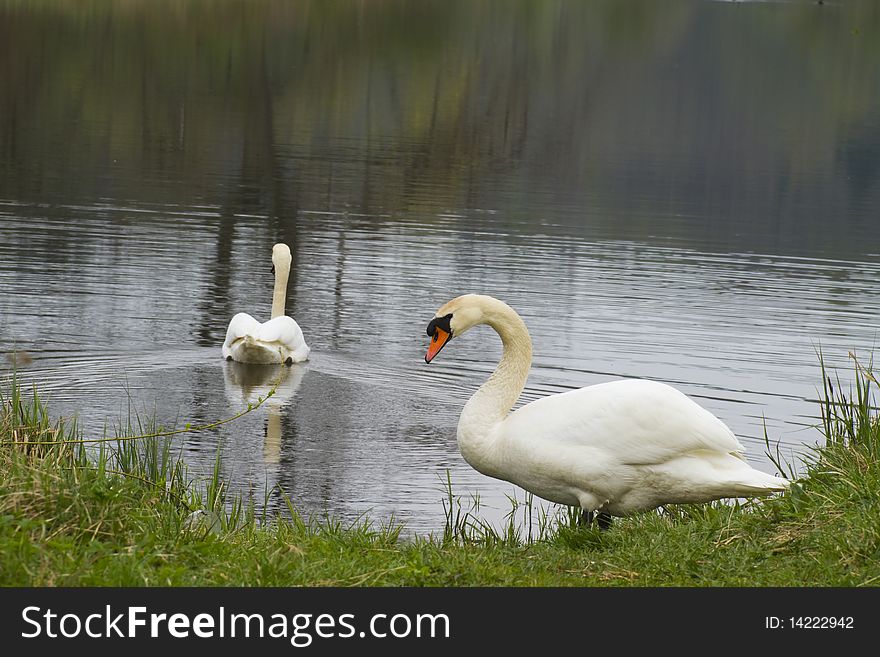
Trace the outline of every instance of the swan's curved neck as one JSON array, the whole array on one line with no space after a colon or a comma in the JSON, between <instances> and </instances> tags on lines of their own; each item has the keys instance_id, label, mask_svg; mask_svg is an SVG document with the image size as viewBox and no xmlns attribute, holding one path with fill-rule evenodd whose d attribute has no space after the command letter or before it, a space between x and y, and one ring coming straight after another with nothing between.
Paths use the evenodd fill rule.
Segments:
<instances>
[{"instance_id":1,"label":"swan's curved neck","mask_svg":"<svg viewBox=\"0 0 880 657\"><path fill-rule=\"evenodd\" d=\"M501 338L503 346L502 357L494 372L465 405L459 420L458 431L458 441L463 456L473 467L487 474L492 473L493 451L494 441L493 428L505 418L519 397L525 385L531 365L532 347L528 330L519 315L505 304L499 303L484 311L484 322L493 328Z\"/></svg>"},{"instance_id":2,"label":"swan's curved neck","mask_svg":"<svg viewBox=\"0 0 880 657\"><path fill-rule=\"evenodd\" d=\"M276 266L275 281L273 293L273 298L271 314L271 319L285 315L286 294L289 274L289 266L283 266Z\"/></svg>"}]
</instances>

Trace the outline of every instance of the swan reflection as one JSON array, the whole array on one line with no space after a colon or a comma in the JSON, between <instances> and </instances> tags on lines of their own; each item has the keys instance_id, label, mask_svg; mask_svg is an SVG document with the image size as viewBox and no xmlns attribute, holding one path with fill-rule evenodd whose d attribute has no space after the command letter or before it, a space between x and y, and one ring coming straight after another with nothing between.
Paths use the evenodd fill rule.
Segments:
<instances>
[{"instance_id":1,"label":"swan reflection","mask_svg":"<svg viewBox=\"0 0 880 657\"><path fill-rule=\"evenodd\" d=\"M266 399L262 406L266 409L267 417L264 427L264 460L266 464L279 464L281 452L282 418L283 408L291 402L299 387L307 368L302 365L284 366L247 364L234 361L224 361L225 394L229 403L235 406L245 406L249 404L256 405L261 397L265 399L274 387L275 393Z\"/></svg>"}]
</instances>

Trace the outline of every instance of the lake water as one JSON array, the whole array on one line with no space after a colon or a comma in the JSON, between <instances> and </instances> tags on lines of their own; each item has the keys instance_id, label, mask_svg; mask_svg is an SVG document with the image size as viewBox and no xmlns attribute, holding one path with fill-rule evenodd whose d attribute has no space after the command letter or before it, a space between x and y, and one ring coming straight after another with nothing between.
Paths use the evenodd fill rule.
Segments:
<instances>
[{"instance_id":1,"label":"lake water","mask_svg":"<svg viewBox=\"0 0 880 657\"><path fill-rule=\"evenodd\" d=\"M75 415L90 436L137 413L168 425L207 422L234 415L277 380L277 397L236 422L180 440L181 453L196 473L210 470L220 449L226 478L261 504L265 491L279 484L306 514L403 521L410 533L443 530L442 482L448 469L456 494L480 496L484 518L500 523L516 488L473 472L457 452L455 429L460 408L500 358L500 342L487 327L470 333L427 366L425 326L442 302L466 292L499 296L522 314L534 340L534 363L523 401L621 377L647 377L675 385L724 420L742 438L752 465L771 472L763 430L789 459L817 441L818 349L850 381L847 351L869 355L880 328L880 7L879 3L619 2L0 2L0 353L27 352L21 373L47 396L54 415ZM308 364L256 372L221 360L220 349L228 320L240 310L268 319L272 291L271 246L285 240L294 252L287 307L313 348Z\"/></svg>"}]
</instances>

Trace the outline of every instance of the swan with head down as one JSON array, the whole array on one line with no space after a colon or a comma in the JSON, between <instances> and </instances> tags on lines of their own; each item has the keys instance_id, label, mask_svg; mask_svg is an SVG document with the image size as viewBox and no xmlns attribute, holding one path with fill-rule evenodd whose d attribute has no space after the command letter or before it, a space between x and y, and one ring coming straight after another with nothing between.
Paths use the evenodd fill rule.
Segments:
<instances>
[{"instance_id":1,"label":"swan with head down","mask_svg":"<svg viewBox=\"0 0 880 657\"><path fill-rule=\"evenodd\" d=\"M647 380L627 379L594 385L541 398L510 412L524 387L531 365L532 343L524 322L510 306L490 296L469 294L453 299L441 307L428 325L427 333L431 340L424 360L431 362L449 341L478 325L487 324L501 336L504 354L494 372L465 405L456 430L460 453L473 468L489 476L508 481L546 500L582 508L585 519L599 511L601 524L608 525L611 516L625 516L672 503L699 503L723 498L760 496L787 489L789 481L757 470L746 463L743 446L724 423L681 392L668 385Z\"/></svg>"},{"instance_id":2,"label":"swan with head down","mask_svg":"<svg viewBox=\"0 0 880 657\"><path fill-rule=\"evenodd\" d=\"M229 323L222 351L223 357L237 362L259 364L289 364L305 361L308 357L310 350L304 339L303 332L295 320L285 314L285 302L289 275L292 259L290 249L285 243L274 244L272 255L272 270L275 275L271 319L261 324L250 315L242 312L235 315Z\"/></svg>"}]
</instances>

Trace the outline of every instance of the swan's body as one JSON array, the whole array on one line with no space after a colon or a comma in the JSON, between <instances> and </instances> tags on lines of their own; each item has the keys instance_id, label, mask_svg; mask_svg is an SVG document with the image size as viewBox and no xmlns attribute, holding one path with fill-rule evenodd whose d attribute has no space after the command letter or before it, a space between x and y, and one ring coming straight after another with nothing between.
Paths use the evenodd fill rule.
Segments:
<instances>
[{"instance_id":1,"label":"swan's body","mask_svg":"<svg viewBox=\"0 0 880 657\"><path fill-rule=\"evenodd\" d=\"M285 315L285 300L291 260L289 247L284 244L275 244L272 258L275 280L271 318L268 322L261 323L246 313L238 313L230 320L222 350L223 358L243 363L266 364L290 363L306 361L310 350L305 341L301 328L293 319Z\"/></svg>"},{"instance_id":2,"label":"swan's body","mask_svg":"<svg viewBox=\"0 0 880 657\"><path fill-rule=\"evenodd\" d=\"M425 359L429 363L448 340L479 324L488 324L497 331L503 342L503 357L494 373L466 404L459 420L457 438L461 454L472 467L487 475L509 481L547 500L621 517L670 503L697 503L723 498L763 495L788 488L788 481L752 468L744 461L744 448L726 425L681 392L665 384L643 380L620 380L544 397L509 413L524 387L531 363L531 341L522 319L508 305L488 296L466 295L445 303L427 329L433 340Z\"/></svg>"},{"instance_id":3,"label":"swan's body","mask_svg":"<svg viewBox=\"0 0 880 657\"><path fill-rule=\"evenodd\" d=\"M302 330L294 320L287 316L276 317L262 324L247 313L237 313L230 322L222 351L224 357L237 362L259 364L272 364L301 362L307 359L310 350L304 340Z\"/></svg>"}]
</instances>

